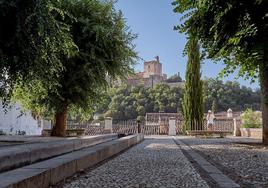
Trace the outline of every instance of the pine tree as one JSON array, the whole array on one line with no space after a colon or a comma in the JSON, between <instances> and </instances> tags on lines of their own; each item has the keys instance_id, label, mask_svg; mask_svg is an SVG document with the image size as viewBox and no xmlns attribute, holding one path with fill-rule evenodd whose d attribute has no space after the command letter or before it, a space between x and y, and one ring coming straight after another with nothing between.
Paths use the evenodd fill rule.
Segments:
<instances>
[{"instance_id":1,"label":"pine tree","mask_svg":"<svg viewBox=\"0 0 268 188\"><path fill-rule=\"evenodd\" d=\"M193 34L190 34L186 48L186 51L188 56L188 60L186 74L185 92L183 102L183 112L185 124L185 129L188 130L202 130L203 128L204 107L203 102L203 83L201 79L200 64L200 54L198 41L197 37Z\"/></svg>"}]
</instances>

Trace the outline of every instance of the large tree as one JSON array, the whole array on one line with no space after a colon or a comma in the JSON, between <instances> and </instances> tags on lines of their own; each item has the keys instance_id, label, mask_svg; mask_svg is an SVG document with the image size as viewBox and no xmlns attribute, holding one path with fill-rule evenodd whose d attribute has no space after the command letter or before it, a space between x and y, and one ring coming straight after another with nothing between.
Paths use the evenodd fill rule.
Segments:
<instances>
[{"instance_id":1,"label":"large tree","mask_svg":"<svg viewBox=\"0 0 268 188\"><path fill-rule=\"evenodd\" d=\"M216 60L223 59L226 66L222 73L227 73L232 72L239 67L240 68L239 75L249 77L255 77L259 75L262 94L262 107L263 129L263 143L268 145L268 34L268 0L252 0L238 1L228 0L224 1L220 0L198 0L177 0L172 4L174 4L176 12L185 14L183 15L184 22L177 28L182 32L188 32L195 29L203 47L207 53L207 57Z\"/></svg>"},{"instance_id":2,"label":"large tree","mask_svg":"<svg viewBox=\"0 0 268 188\"><path fill-rule=\"evenodd\" d=\"M58 74L62 69L62 65L59 56L60 55L68 56L75 48L75 46L71 39L70 33L66 32L69 29L67 25L62 22L62 18L67 14L59 8L60 2L52 0L1 0L0 3L0 81L0 97L8 100L14 86L18 82L22 83L27 83L32 80L37 78L47 83L51 89L57 84Z\"/></svg>"},{"instance_id":3,"label":"large tree","mask_svg":"<svg viewBox=\"0 0 268 188\"><path fill-rule=\"evenodd\" d=\"M200 66L200 60L200 56L198 40L196 36L192 31L189 35L189 39L186 48L188 59L186 74L185 91L183 102L183 113L186 129L187 130L202 130L203 128L204 105L203 100L203 83L201 79Z\"/></svg>"},{"instance_id":4,"label":"large tree","mask_svg":"<svg viewBox=\"0 0 268 188\"><path fill-rule=\"evenodd\" d=\"M52 135L57 136L66 136L66 123L68 111L89 116L89 115L101 99L102 93L106 90L108 77L113 78L126 75L131 70L131 66L136 59L136 55L132 41L136 37L129 30L125 23L121 12L116 12L112 1L86 0L62 0L60 8L68 13L62 20L69 28L69 32L76 47L76 51L68 56L62 55L60 60L64 69L59 76L58 80L58 84L55 90L50 90L46 88L46 83L37 79L27 86L18 84L14 95L26 106L33 108L41 113L47 111L54 114L55 118L55 124L53 128Z\"/></svg>"}]
</instances>

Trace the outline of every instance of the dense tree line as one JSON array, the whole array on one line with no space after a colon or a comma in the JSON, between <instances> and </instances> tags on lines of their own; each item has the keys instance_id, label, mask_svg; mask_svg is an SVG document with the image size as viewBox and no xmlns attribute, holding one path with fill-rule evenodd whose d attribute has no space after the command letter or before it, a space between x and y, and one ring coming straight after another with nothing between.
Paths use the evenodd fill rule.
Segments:
<instances>
[{"instance_id":1,"label":"dense tree line","mask_svg":"<svg viewBox=\"0 0 268 188\"><path fill-rule=\"evenodd\" d=\"M225 111L229 108L230 108L234 111L242 111L248 108L252 108L254 110L260 110L261 106L261 96L259 88L255 91L254 92L251 88L244 86L240 86L239 82L234 82L228 81L224 84L221 80L209 78L204 79L204 90L205 110L212 109L212 107L214 102L214 111L217 112L221 111Z\"/></svg>"},{"instance_id":2,"label":"dense tree line","mask_svg":"<svg viewBox=\"0 0 268 188\"><path fill-rule=\"evenodd\" d=\"M184 93L184 86L178 86L172 87L165 84L159 84L152 88L145 88L140 86L136 87L132 87L125 85L118 87L111 88L107 94L103 96L102 103L94 113L103 114L108 117L112 117L115 119L134 119L138 117L141 118L147 113L156 112L154 113L161 112L171 113L182 112L182 104ZM244 86L240 86L238 82L233 82L229 81L225 83L217 79L207 78L203 80L204 102L205 111L212 109L212 105L216 102L215 107L215 112L226 111L229 107L235 111L242 111L249 107L255 110L260 110L260 90L254 91L250 88Z\"/></svg>"},{"instance_id":3,"label":"dense tree line","mask_svg":"<svg viewBox=\"0 0 268 188\"><path fill-rule=\"evenodd\" d=\"M181 101L183 94L182 95L183 90L179 87L170 87L165 84L159 84L152 88L136 87L131 87L124 85L117 88L112 88L105 98L103 103L101 107L95 113L105 113L105 116L113 117L115 119L131 119L142 118L148 112L163 112L174 113L181 110Z\"/></svg>"}]
</instances>

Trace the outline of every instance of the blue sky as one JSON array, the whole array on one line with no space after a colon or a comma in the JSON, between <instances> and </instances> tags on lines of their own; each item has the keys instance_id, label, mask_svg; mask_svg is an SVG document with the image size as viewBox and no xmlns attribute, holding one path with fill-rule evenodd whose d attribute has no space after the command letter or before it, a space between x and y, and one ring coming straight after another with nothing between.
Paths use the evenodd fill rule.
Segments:
<instances>
[{"instance_id":1,"label":"blue sky","mask_svg":"<svg viewBox=\"0 0 268 188\"><path fill-rule=\"evenodd\" d=\"M136 48L140 57L147 61L154 59L154 57L158 55L163 66L163 72L169 76L179 72L184 80L185 74L187 58L182 55L186 40L186 36L173 30L173 27L179 23L180 15L173 13L172 0L119 0L116 4L116 9L122 10L127 23L130 27L133 33L138 34L138 38L135 40ZM217 78L219 72L224 66L221 64L215 64L209 61L204 61L202 67L202 76ZM250 81L246 81L243 79L237 79L242 84L254 88L258 88L258 84L250 84ZM138 70L143 70L142 61L140 61L136 68ZM231 75L222 80L234 80L235 75Z\"/></svg>"}]
</instances>

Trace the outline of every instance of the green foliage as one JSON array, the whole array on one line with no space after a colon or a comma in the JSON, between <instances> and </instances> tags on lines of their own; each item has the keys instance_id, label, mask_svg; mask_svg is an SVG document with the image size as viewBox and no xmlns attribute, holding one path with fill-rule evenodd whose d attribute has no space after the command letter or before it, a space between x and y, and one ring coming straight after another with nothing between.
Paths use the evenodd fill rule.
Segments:
<instances>
[{"instance_id":1,"label":"green foliage","mask_svg":"<svg viewBox=\"0 0 268 188\"><path fill-rule=\"evenodd\" d=\"M181 18L182 24L176 27L179 31L188 33L191 31L196 31L202 45L205 50L207 57L217 61L218 60L223 59L226 66L221 75L233 72L235 69L240 68L238 76L246 76L246 78L255 78L259 68L264 69L262 66L267 64L268 38L268 27L267 22L268 18L267 14L268 0L254 0L238 1L228 0L224 1L218 0L211 1L211 0L194 1L190 0L175 0L173 4L175 8L173 11L184 14Z\"/></svg>"},{"instance_id":2,"label":"green foliage","mask_svg":"<svg viewBox=\"0 0 268 188\"><path fill-rule=\"evenodd\" d=\"M98 121L104 121L105 119L106 118L102 115L101 115L99 116L98 117Z\"/></svg>"},{"instance_id":3,"label":"green foliage","mask_svg":"<svg viewBox=\"0 0 268 188\"><path fill-rule=\"evenodd\" d=\"M257 112L252 110L252 109L248 108L250 109L248 109L241 115L242 123L242 127L245 128L261 128L261 112Z\"/></svg>"},{"instance_id":4,"label":"green foliage","mask_svg":"<svg viewBox=\"0 0 268 188\"><path fill-rule=\"evenodd\" d=\"M211 109L213 114L216 113L217 113L217 103L216 99L214 99L212 105Z\"/></svg>"},{"instance_id":5,"label":"green foliage","mask_svg":"<svg viewBox=\"0 0 268 188\"><path fill-rule=\"evenodd\" d=\"M99 114L104 114L108 117L112 117L115 119L135 119L139 116L143 116L147 113L158 112L162 111L167 112L174 113L183 111L181 105L185 91L185 89L178 86L173 87L163 84L154 86L154 88L144 88L139 86L135 87L128 87L125 85L115 88L111 88L108 93L104 93L102 97L104 98L102 104L96 109L94 113ZM230 108L234 111L242 111L248 108L252 108L256 110L260 110L260 91L258 90L254 92L252 89L244 86L241 87L238 82L233 82L229 81L225 83L216 79L206 78L203 82L203 91L204 95L205 111L211 110L214 101L217 100L217 112L226 111Z\"/></svg>"},{"instance_id":6,"label":"green foliage","mask_svg":"<svg viewBox=\"0 0 268 188\"><path fill-rule=\"evenodd\" d=\"M76 47L76 51L68 56L61 55L60 58L63 68L58 77L57 85L53 91L47 87L47 83L39 79L32 80L28 85L17 83L15 92L14 93L15 99L20 101L24 107L28 108L43 114L54 114L63 110L67 106L70 113L80 115L82 119L89 119L95 107L102 103L103 95L108 85L107 80L108 76L113 79L119 77L124 78L131 71L131 67L134 63L137 56L132 43L136 36L131 33L126 25L121 12L117 12L114 8L112 1L86 0L76 1L78 0L64 0L60 2L59 9L66 13L65 17L62 17L62 22L70 29L66 32L70 35L72 40ZM65 46L60 47L65 49Z\"/></svg>"},{"instance_id":7,"label":"green foliage","mask_svg":"<svg viewBox=\"0 0 268 188\"><path fill-rule=\"evenodd\" d=\"M201 79L200 66L200 56L199 49L198 40L195 35L191 33L189 37L187 48L188 60L186 74L185 92L183 100L183 113L185 124L187 130L191 130L195 129L202 130L203 128L204 105L203 96L203 83Z\"/></svg>"},{"instance_id":8,"label":"green foliage","mask_svg":"<svg viewBox=\"0 0 268 188\"><path fill-rule=\"evenodd\" d=\"M226 66L221 72L221 76L231 74L237 69L239 69L238 76L249 78L254 81L259 77L262 94L263 128L263 143L268 145L268 76L268 23L268 0L246 0L242 1L226 0L225 1L219 0L202 0L198 1L194 0L174 0L175 11L184 15L181 18L182 24L176 27L179 31L188 33L194 31L196 32L204 51L203 53L206 57L217 61L222 59Z\"/></svg>"},{"instance_id":9,"label":"green foliage","mask_svg":"<svg viewBox=\"0 0 268 188\"><path fill-rule=\"evenodd\" d=\"M216 111L218 112L225 111L230 108L234 111L242 111L248 108L251 108L255 110L260 110L261 97L260 96L260 90L258 89L255 91L248 87L242 86L237 82L234 82L228 81L225 83L222 81L217 79L209 78L205 78L203 81L204 92L205 110L214 110L210 108L214 105L213 104L214 100L216 103Z\"/></svg>"},{"instance_id":10,"label":"green foliage","mask_svg":"<svg viewBox=\"0 0 268 188\"><path fill-rule=\"evenodd\" d=\"M0 32L0 81L1 83L0 94L5 100L9 98L13 88L18 81L22 85L27 84L31 81L37 79L41 80L46 83L47 88L53 90L55 85L57 85L57 81L59 74L63 68L60 56L69 56L77 49L71 38L69 31L69 26L64 23L63 20L67 13L63 10L59 9L60 1L56 0L49 0L0 0L0 23L1 27Z\"/></svg>"},{"instance_id":11,"label":"green foliage","mask_svg":"<svg viewBox=\"0 0 268 188\"><path fill-rule=\"evenodd\" d=\"M105 117L113 117L113 119L125 120L130 119L135 119L138 117L141 121L147 113L157 112L162 111L169 113L175 113L181 111L181 101L183 94L183 89L179 87L171 87L165 84L159 84L151 88L146 88L138 86L136 87L130 87L123 85L117 88L112 88L107 95L111 98L111 103L106 106L106 110Z\"/></svg>"}]
</instances>

